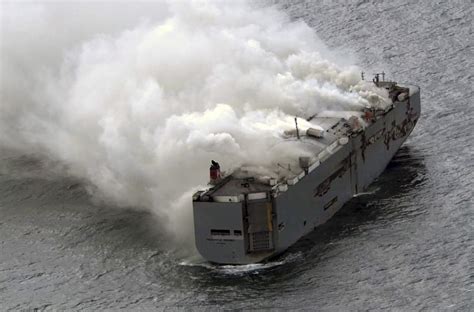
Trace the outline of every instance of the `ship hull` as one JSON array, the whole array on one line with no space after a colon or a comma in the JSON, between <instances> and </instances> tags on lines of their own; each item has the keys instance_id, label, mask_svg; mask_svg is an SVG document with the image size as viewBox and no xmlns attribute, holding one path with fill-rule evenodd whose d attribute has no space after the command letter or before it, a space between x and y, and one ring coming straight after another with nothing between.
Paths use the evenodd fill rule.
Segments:
<instances>
[{"instance_id":1,"label":"ship hull","mask_svg":"<svg viewBox=\"0 0 474 312\"><path fill-rule=\"evenodd\" d=\"M363 191L381 174L413 129L420 114L420 96L418 88L412 88L408 101L394 103L394 107L382 117L374 121L362 132L350 137L348 142L338 146L313 170L293 185L289 185L287 190L270 199L266 199L231 203L205 202L194 202L193 207L195 223L196 246L203 257L212 262L227 264L246 264L260 262L283 252L318 226L326 222L352 198ZM252 231L252 219L265 219L264 231ZM212 236L212 228L231 229L222 236L217 231Z\"/></svg>"}]
</instances>

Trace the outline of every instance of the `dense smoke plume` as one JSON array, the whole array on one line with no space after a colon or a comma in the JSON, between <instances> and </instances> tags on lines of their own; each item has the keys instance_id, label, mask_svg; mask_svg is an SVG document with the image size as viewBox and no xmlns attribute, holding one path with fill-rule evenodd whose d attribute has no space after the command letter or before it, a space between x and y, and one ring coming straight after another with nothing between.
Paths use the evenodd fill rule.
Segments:
<instances>
[{"instance_id":1,"label":"dense smoke plume","mask_svg":"<svg viewBox=\"0 0 474 312\"><path fill-rule=\"evenodd\" d=\"M244 2L178 2L154 4L144 3L145 8L128 4L26 4L2 3L1 19L0 145L49 156L66 164L71 174L86 180L97 188L98 196L117 205L151 209L173 233L187 239L192 231L190 196L195 189L207 185L209 160L216 159L228 173L243 165L270 176L276 163L292 163L308 151L296 142L280 143L282 131L294 128L294 116L301 117L301 127L308 126L303 119L318 113L346 116L356 114L365 106L384 105L384 95L361 80L359 68L343 65L334 59L310 27L301 22L293 22L284 14L273 8L255 8Z\"/></svg>"}]
</instances>

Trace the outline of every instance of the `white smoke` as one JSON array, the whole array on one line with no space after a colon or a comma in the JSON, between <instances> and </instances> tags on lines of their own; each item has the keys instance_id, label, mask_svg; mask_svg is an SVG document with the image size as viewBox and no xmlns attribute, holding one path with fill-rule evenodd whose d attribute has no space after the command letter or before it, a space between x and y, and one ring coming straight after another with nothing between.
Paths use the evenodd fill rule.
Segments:
<instances>
[{"instance_id":1,"label":"white smoke","mask_svg":"<svg viewBox=\"0 0 474 312\"><path fill-rule=\"evenodd\" d=\"M364 107L383 104L385 95L360 79L360 71L357 67L339 65L310 27L301 22L291 22L287 16L273 8L255 8L244 2L182 1L168 4L148 5L147 10L156 10L146 14L136 8L131 13L115 4L104 5L80 4L80 13L72 14L78 4L2 4L1 55L0 145L46 154L67 164L72 174L85 179L97 187L102 197L118 205L145 208L154 211L171 231L182 238L188 238L192 231L191 193L207 183L209 161L216 158L224 170L231 171L243 165L271 174L271 167L278 162L293 162L308 151L296 142L280 144L282 131L294 128L294 116L305 118L320 112L344 116L358 113ZM136 16L147 16L149 20L137 20Z\"/></svg>"}]
</instances>

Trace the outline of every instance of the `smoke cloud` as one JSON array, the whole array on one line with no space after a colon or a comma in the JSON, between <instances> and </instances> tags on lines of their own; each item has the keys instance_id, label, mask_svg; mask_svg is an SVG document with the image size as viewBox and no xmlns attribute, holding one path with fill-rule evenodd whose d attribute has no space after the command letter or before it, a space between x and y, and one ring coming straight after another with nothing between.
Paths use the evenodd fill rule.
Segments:
<instances>
[{"instance_id":1,"label":"smoke cloud","mask_svg":"<svg viewBox=\"0 0 474 312\"><path fill-rule=\"evenodd\" d=\"M208 179L209 160L216 159L224 170L230 172L244 165L258 173L271 175L276 163L291 163L307 153L304 146L294 141L283 142L282 131L294 128L294 116L301 117L300 126L308 127L304 119L317 113L345 117L359 113L363 107L386 104L386 95L360 80L360 70L335 59L309 26L301 22L293 22L283 13L272 7L256 8L245 2L178 1L170 3L143 3L139 5L82 3L76 4L23 4L3 3L1 12L0 145L45 155L66 164L71 174L86 180L96 187L98 196L117 205L149 209L155 213L166 227L180 239L188 239L192 231L191 193L200 187L205 187Z\"/></svg>"}]
</instances>

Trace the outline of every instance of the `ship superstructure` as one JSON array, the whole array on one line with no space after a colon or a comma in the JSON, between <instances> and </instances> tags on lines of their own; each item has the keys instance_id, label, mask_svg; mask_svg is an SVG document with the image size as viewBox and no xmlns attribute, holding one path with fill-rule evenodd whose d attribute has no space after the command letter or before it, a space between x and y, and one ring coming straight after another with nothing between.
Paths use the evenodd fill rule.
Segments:
<instances>
[{"instance_id":1,"label":"ship superstructure","mask_svg":"<svg viewBox=\"0 0 474 312\"><path fill-rule=\"evenodd\" d=\"M297 132L298 139L311 142L313 157L301 157L295 173L283 179L261 178L253 176L231 175L221 178L219 165L214 161L211 170L214 185L207 190L199 191L193 195L193 210L196 246L201 255L208 261L225 264L246 264L260 262L284 251L305 235L329 219L349 200L355 195L365 190L373 180L379 176L415 126L420 114L420 89L415 86L402 86L393 82L380 80L378 74L373 82L379 87L387 89L392 103L384 110L366 109L363 113L362 124L357 116L347 119L314 116L307 119L320 127Z\"/></svg>"}]
</instances>

